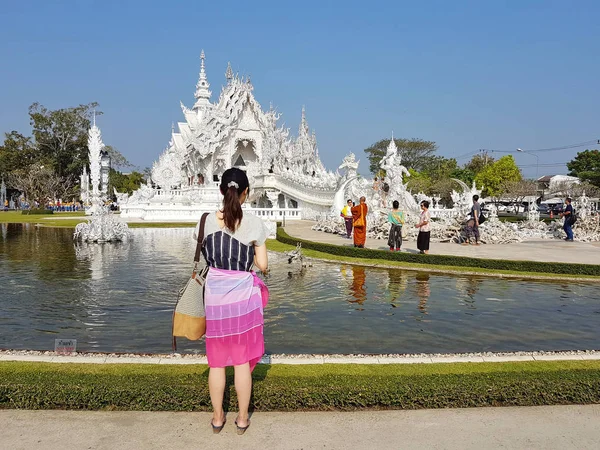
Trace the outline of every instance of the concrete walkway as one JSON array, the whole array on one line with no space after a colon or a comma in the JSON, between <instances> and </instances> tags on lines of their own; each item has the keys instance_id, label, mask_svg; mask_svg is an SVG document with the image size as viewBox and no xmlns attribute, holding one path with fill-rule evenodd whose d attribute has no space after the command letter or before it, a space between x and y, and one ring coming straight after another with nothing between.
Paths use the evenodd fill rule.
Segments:
<instances>
[{"instance_id":1,"label":"concrete walkway","mask_svg":"<svg viewBox=\"0 0 600 450\"><path fill-rule=\"evenodd\" d=\"M521 449L568 450L598 449L600 444L600 405L568 406L397 411L325 412L281 412L255 413L251 419L251 426L243 437L235 433L235 412L229 412L224 430L218 435L213 435L209 425L211 413L42 411L0 410L1 435L0 449L22 450L39 449L49 450L78 449L110 450L117 449L154 449L175 450L200 448L221 449L416 449L478 450L487 449Z\"/></svg>"},{"instance_id":2,"label":"concrete walkway","mask_svg":"<svg viewBox=\"0 0 600 450\"><path fill-rule=\"evenodd\" d=\"M567 242L560 240L533 240L519 243L503 244L483 244L479 246L464 246L453 243L431 243L430 254L450 255L492 259L519 260L592 264L600 264L600 242L587 243L583 242ZM315 222L309 221L287 221L285 231L291 236L312 241L338 245L353 246L353 241L338 235L311 230ZM367 238L366 247L372 249L388 250L387 241ZM413 253L418 253L415 240L409 240L404 243L402 250Z\"/></svg>"}]
</instances>

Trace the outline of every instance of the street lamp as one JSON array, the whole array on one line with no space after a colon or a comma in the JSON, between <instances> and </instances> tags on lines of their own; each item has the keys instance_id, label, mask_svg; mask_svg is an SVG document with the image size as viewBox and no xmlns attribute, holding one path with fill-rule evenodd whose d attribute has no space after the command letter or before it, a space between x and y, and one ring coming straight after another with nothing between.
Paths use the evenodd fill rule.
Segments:
<instances>
[{"instance_id":1,"label":"street lamp","mask_svg":"<svg viewBox=\"0 0 600 450\"><path fill-rule=\"evenodd\" d=\"M532 155L536 157L536 196L538 192L538 186L539 188L538 181L538 177L539 161L539 157L537 154L530 152L524 150L520 148L517 148L516 151L519 152L526 153ZM542 198L543 196L543 190L542 192Z\"/></svg>"},{"instance_id":2,"label":"street lamp","mask_svg":"<svg viewBox=\"0 0 600 450\"><path fill-rule=\"evenodd\" d=\"M517 148L516 151L519 152L526 153L532 155L536 157L536 181L537 183L538 175L539 161L539 157L537 154L527 151L524 150L520 148Z\"/></svg>"}]
</instances>

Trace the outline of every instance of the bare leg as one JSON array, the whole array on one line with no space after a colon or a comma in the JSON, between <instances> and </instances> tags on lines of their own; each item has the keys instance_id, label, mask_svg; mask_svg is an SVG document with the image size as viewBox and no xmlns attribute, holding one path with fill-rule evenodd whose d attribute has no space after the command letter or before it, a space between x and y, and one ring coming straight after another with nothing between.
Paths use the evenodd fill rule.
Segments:
<instances>
[{"instance_id":1,"label":"bare leg","mask_svg":"<svg viewBox=\"0 0 600 450\"><path fill-rule=\"evenodd\" d=\"M250 401L252 386L252 378L249 363L237 366L234 366L234 371L235 387L238 399L239 410L237 419L236 419L238 427L247 427L249 420L248 410Z\"/></svg>"},{"instance_id":2,"label":"bare leg","mask_svg":"<svg viewBox=\"0 0 600 450\"><path fill-rule=\"evenodd\" d=\"M213 414L212 425L219 427L225 422L225 415L223 409L223 400L226 381L226 375L225 368L210 368L208 380L210 396L213 409Z\"/></svg>"}]
</instances>

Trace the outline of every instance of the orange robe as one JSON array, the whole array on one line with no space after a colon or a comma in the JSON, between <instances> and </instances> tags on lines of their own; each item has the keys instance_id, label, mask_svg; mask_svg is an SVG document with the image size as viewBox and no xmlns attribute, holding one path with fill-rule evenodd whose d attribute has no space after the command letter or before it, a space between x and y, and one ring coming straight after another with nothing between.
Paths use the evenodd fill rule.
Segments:
<instances>
[{"instance_id":1,"label":"orange robe","mask_svg":"<svg viewBox=\"0 0 600 450\"><path fill-rule=\"evenodd\" d=\"M351 210L353 218L354 234L354 245L359 246L364 246L366 239L366 218L368 211L368 206L365 204L359 204L359 205L352 207Z\"/></svg>"}]
</instances>

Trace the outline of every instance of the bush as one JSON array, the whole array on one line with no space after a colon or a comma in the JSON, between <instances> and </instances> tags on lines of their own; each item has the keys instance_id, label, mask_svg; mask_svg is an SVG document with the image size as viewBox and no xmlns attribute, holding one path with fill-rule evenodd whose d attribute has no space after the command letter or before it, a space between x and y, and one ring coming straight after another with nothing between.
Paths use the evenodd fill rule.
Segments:
<instances>
[{"instance_id":1,"label":"bush","mask_svg":"<svg viewBox=\"0 0 600 450\"><path fill-rule=\"evenodd\" d=\"M37 209L22 210L22 215L49 215L53 214L54 211L49 209L37 208Z\"/></svg>"},{"instance_id":2,"label":"bush","mask_svg":"<svg viewBox=\"0 0 600 450\"><path fill-rule=\"evenodd\" d=\"M253 373L254 384L251 407L257 411L325 410L354 410L364 408L384 408L407 409L489 406L516 406L600 403L600 361L554 361L542 362L435 364L350 365L335 364L315 365L258 365ZM204 365L90 364L67 364L20 362L1 362L0 367L0 408L39 409L183 411L206 411L211 409L207 383L208 367ZM228 369L224 406L233 411L237 406L232 370Z\"/></svg>"},{"instance_id":3,"label":"bush","mask_svg":"<svg viewBox=\"0 0 600 450\"><path fill-rule=\"evenodd\" d=\"M473 267L484 269L558 274L600 276L600 265L529 261L486 259L446 255L426 255L359 248L307 241L289 236L283 228L277 228L277 240L284 243L295 246L299 241L304 249L309 249L329 254L348 257L385 260L436 266Z\"/></svg>"}]
</instances>

